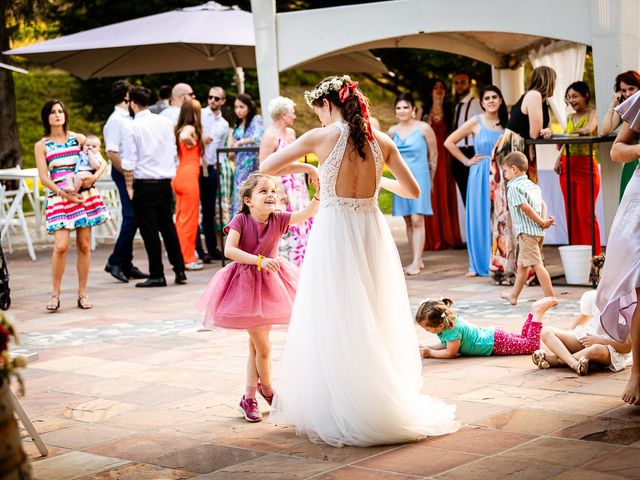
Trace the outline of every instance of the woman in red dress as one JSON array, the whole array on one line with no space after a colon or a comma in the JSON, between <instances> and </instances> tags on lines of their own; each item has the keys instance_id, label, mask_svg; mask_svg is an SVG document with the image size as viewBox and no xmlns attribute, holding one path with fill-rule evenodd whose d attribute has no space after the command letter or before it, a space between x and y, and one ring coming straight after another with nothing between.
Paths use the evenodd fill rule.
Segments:
<instances>
[{"instance_id":1,"label":"woman in red dress","mask_svg":"<svg viewBox=\"0 0 640 480\"><path fill-rule=\"evenodd\" d=\"M429 124L436 134L438 150L438 166L433 180L431 205L433 209L433 215L425 218L426 240L424 250L439 250L453 248L462 243L459 228L457 208L457 194L456 185L453 179L451 169L451 157L443 144L449 133L452 116L452 110L446 98L446 86L442 80L436 79L433 84L431 91L431 98L426 101L423 120Z\"/></svg>"}]
</instances>

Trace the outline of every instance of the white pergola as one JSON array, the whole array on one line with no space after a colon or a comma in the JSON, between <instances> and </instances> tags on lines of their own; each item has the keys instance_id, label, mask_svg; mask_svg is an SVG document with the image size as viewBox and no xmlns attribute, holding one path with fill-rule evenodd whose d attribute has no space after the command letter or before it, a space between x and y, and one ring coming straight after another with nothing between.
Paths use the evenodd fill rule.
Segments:
<instances>
[{"instance_id":1,"label":"white pergola","mask_svg":"<svg viewBox=\"0 0 640 480\"><path fill-rule=\"evenodd\" d=\"M598 112L601 118L611 101L614 78L619 72L640 67L640 1L631 0L400 0L276 14L275 0L251 0L256 38L256 59L262 106L279 94L279 71L337 52L351 52L377 48L423 48L460 54L493 65L493 81L503 89L509 103L524 90L522 66L513 68L507 60L522 61L529 50L559 40L592 46ZM608 145L603 145L600 149L606 225L608 229L617 209L620 166L610 161Z\"/></svg>"}]
</instances>

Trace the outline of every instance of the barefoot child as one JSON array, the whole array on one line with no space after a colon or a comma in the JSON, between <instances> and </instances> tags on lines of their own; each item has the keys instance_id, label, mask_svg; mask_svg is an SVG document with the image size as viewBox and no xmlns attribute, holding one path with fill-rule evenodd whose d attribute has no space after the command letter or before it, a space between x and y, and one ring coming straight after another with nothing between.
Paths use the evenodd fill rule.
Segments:
<instances>
[{"instance_id":1,"label":"barefoot child","mask_svg":"<svg viewBox=\"0 0 640 480\"><path fill-rule=\"evenodd\" d=\"M541 337L548 350L538 350L532 354L532 361L541 369L553 367L568 367L572 369L579 375L587 375L591 363L598 364L615 372L625 369L630 363L631 341L630 337L623 343L613 340L604 330L600 321L600 313L595 304L597 290L591 290L584 293L580 300L580 310L581 314L575 327L571 330L564 330L546 325L542 330Z\"/></svg>"},{"instance_id":2,"label":"barefoot child","mask_svg":"<svg viewBox=\"0 0 640 480\"><path fill-rule=\"evenodd\" d=\"M226 229L228 233L224 251L225 255L234 261L217 273L197 303L197 309L205 311L204 325L247 330L250 338L246 390L238 407L248 422L258 422L263 419L256 400L256 389L270 406L274 393L271 383L271 349L269 334L272 325L289 323L299 272L296 266L277 256L280 239L290 225L306 220L317 213L319 202L317 194L305 209L293 212L276 212L278 202L276 185L272 177L262 174L254 173L240 186L239 195L243 203L241 211L232 220Z\"/></svg>"},{"instance_id":3,"label":"barefoot child","mask_svg":"<svg viewBox=\"0 0 640 480\"><path fill-rule=\"evenodd\" d=\"M542 199L540 188L527 178L528 160L524 154L516 151L506 156L503 161L504 177L508 180L507 187L508 206L513 225L514 234L518 241L517 270L514 287L510 293L502 293L500 297L515 305L528 277L529 267L533 268L546 297L550 297L554 295L550 277L543 263L542 248L544 237L544 230L554 224L554 217L546 217L546 206Z\"/></svg>"},{"instance_id":4,"label":"barefoot child","mask_svg":"<svg viewBox=\"0 0 640 480\"><path fill-rule=\"evenodd\" d=\"M84 179L91 176L100 168L104 161L100 153L101 141L96 135L88 135L83 146L73 173L67 174L64 190L68 192L76 192L80 190Z\"/></svg>"},{"instance_id":5,"label":"barefoot child","mask_svg":"<svg viewBox=\"0 0 640 480\"><path fill-rule=\"evenodd\" d=\"M440 344L422 348L422 358L453 358L460 356L519 355L531 354L540 347L540 332L542 328L542 319L545 312L557 304L557 300L553 297L546 297L533 303L531 310L523 326L520 334L510 332L498 327L479 327L467 322L460 317L450 308L453 302L447 298L440 301L427 301L422 303L416 312L416 322L428 332L436 334L440 340Z\"/></svg>"}]
</instances>

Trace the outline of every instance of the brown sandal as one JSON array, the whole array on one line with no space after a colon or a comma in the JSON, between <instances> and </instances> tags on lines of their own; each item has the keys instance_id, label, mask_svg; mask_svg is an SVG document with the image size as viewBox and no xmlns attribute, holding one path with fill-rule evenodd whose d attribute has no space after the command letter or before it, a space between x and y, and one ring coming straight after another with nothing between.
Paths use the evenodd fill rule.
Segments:
<instances>
[{"instance_id":1,"label":"brown sandal","mask_svg":"<svg viewBox=\"0 0 640 480\"><path fill-rule=\"evenodd\" d=\"M94 307L93 306L89 301L88 297L85 295L79 295L78 298L77 303L77 307L81 309L91 309Z\"/></svg>"},{"instance_id":2,"label":"brown sandal","mask_svg":"<svg viewBox=\"0 0 640 480\"><path fill-rule=\"evenodd\" d=\"M574 371L579 375L581 376L585 376L588 374L589 366L589 359L585 357L581 357L578 361L575 367L573 367Z\"/></svg>"},{"instance_id":3,"label":"brown sandal","mask_svg":"<svg viewBox=\"0 0 640 480\"><path fill-rule=\"evenodd\" d=\"M46 310L50 312L54 312L59 310L60 306L60 296L58 295L52 295L49 301L46 305Z\"/></svg>"}]
</instances>

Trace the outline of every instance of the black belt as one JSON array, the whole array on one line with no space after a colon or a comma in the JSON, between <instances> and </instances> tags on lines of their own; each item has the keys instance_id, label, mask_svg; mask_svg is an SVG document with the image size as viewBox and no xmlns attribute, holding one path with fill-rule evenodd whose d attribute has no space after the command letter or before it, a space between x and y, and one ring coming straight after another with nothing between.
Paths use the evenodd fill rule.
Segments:
<instances>
[{"instance_id":1,"label":"black belt","mask_svg":"<svg viewBox=\"0 0 640 480\"><path fill-rule=\"evenodd\" d=\"M133 183L136 184L153 184L170 183L172 179L134 179Z\"/></svg>"}]
</instances>

